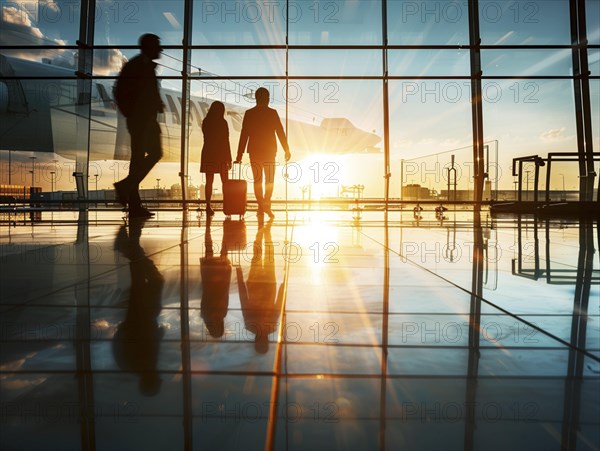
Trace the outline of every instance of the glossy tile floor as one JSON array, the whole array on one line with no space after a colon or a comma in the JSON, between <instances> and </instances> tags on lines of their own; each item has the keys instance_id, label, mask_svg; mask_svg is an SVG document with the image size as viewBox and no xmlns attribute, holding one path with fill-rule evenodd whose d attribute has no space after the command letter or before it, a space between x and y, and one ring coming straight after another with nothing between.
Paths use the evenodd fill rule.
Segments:
<instances>
[{"instance_id":1,"label":"glossy tile floor","mask_svg":"<svg viewBox=\"0 0 600 451\"><path fill-rule=\"evenodd\" d=\"M366 212L356 221L350 212L278 212L276 221L260 226L249 213L243 229L238 222L226 222L219 212L210 223L195 213L159 212L155 219L127 224L118 212L44 213L41 222L1 226L0 383L0 449L177 450L181 449L376 450L598 450L600 446L600 277L597 224L508 218L492 219L487 212L447 212L445 220L437 220L431 211L416 219L411 213Z\"/></svg>"}]
</instances>

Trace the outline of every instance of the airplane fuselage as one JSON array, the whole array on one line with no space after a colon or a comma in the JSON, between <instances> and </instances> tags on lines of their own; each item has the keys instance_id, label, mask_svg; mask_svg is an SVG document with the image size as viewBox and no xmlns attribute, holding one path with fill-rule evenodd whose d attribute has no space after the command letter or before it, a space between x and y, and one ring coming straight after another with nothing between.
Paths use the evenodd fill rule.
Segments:
<instances>
[{"instance_id":1,"label":"airplane fuselage","mask_svg":"<svg viewBox=\"0 0 600 451\"><path fill-rule=\"evenodd\" d=\"M44 152L53 152L66 158L73 159L89 150L89 160L130 160L129 136L125 119L116 107L112 95L113 79L100 79L90 80L73 78L73 69L24 59L0 55L0 77L10 77L0 81L0 150ZM331 118L322 120L320 126L292 119L288 120L288 141L296 159L311 153L331 153L335 154L381 152L375 146L382 140L378 135L355 128L346 118ZM163 144L163 162L179 161L181 153L182 113L182 94L177 90L161 87L160 94L165 106L165 112L158 115L158 120L161 125ZM203 140L201 124L213 99L191 95L188 109L189 161L199 161ZM226 110L226 119L229 125L231 149L236 149L246 107L225 102ZM86 131L89 123L89 137Z\"/></svg>"}]
</instances>

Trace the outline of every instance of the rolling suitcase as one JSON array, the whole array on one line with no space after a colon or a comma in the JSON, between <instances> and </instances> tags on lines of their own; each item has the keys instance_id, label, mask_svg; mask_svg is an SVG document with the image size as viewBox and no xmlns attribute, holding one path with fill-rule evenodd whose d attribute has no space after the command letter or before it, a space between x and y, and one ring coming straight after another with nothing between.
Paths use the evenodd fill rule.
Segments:
<instances>
[{"instance_id":1,"label":"rolling suitcase","mask_svg":"<svg viewBox=\"0 0 600 451\"><path fill-rule=\"evenodd\" d=\"M226 216L237 215L242 219L245 214L247 205L247 182L241 178L241 170L242 166L240 162L239 166L238 177L237 179L231 178L224 184L223 191L224 200L223 201L223 211ZM235 175L235 162L232 168L232 175Z\"/></svg>"}]
</instances>

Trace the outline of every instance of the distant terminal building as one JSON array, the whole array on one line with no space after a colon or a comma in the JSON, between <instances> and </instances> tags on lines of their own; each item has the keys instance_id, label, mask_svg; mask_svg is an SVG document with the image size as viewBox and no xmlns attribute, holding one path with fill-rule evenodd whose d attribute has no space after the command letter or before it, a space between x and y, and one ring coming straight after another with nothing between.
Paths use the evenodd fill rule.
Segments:
<instances>
[{"instance_id":1,"label":"distant terminal building","mask_svg":"<svg viewBox=\"0 0 600 451\"><path fill-rule=\"evenodd\" d=\"M427 187L423 187L419 184L409 184L402 187L402 200L420 200L435 199L431 190Z\"/></svg>"},{"instance_id":2,"label":"distant terminal building","mask_svg":"<svg viewBox=\"0 0 600 451\"><path fill-rule=\"evenodd\" d=\"M18 185L0 184L0 197L4 199L11 199L14 201L26 201L30 199L32 193L37 193L41 192L41 187L33 187L26 185Z\"/></svg>"},{"instance_id":3,"label":"distant terminal building","mask_svg":"<svg viewBox=\"0 0 600 451\"><path fill-rule=\"evenodd\" d=\"M452 190L448 194L448 190L441 190L440 198L445 200L468 201L473 201L473 190L458 190L454 191Z\"/></svg>"}]
</instances>

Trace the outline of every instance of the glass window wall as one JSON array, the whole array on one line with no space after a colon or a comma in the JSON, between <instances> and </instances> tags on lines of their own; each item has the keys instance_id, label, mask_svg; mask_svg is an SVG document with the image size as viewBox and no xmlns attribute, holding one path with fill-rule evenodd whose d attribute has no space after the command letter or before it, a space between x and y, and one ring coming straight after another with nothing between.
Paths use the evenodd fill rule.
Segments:
<instances>
[{"instance_id":1,"label":"glass window wall","mask_svg":"<svg viewBox=\"0 0 600 451\"><path fill-rule=\"evenodd\" d=\"M185 20L186 2L146 0L136 2L97 0L93 20L87 20L79 1L10 1L2 4L0 43L0 147L2 184L39 187L43 191L75 191L73 172L84 173L90 190L113 200L112 184L127 173L130 148L127 127L114 102L112 88L123 63L136 55L139 35L148 32L159 34L165 49L156 66L165 110L158 118L162 131L163 158L141 185L149 199L159 193L181 200L181 148L186 149L184 180L198 198L202 183L198 168L203 140L200 126L213 100L226 102L232 152L236 151L244 112L255 105L253 94L260 85L271 90L271 104L278 112L288 132L295 166L302 167L302 181L286 191L289 199L307 199L309 185L338 167L335 184L314 190L310 197L353 197L359 192L351 186L361 186L361 195L381 200L385 195L386 160L390 165L391 199L401 199L404 180L400 162L413 160L454 151L456 159L472 160L472 92L476 78L470 73L473 47L469 41L469 10L464 2L333 1L259 2L249 0L214 2L195 0L187 5L192 20ZM494 147L486 164L499 164L506 175L511 159L533 152L544 157L551 151L577 152L577 113L574 85L569 1L479 1L484 142ZM598 2L586 2L591 116L593 125L598 114L599 36L597 20ZM93 28L93 58L82 65L87 52L77 45L87 26ZM512 179L499 181L499 189L513 189ZM277 196L285 197L284 182L276 182ZM51 176L42 177L41 167L57 168ZM598 148L597 127L593 127L594 149ZM464 178L465 190L472 190L472 180ZM186 54L191 59L188 70L182 65ZM188 128L182 147L186 112ZM431 187L439 195L446 187ZM184 71L192 83L185 84Z\"/></svg>"}]
</instances>

